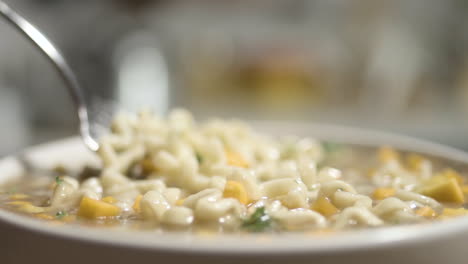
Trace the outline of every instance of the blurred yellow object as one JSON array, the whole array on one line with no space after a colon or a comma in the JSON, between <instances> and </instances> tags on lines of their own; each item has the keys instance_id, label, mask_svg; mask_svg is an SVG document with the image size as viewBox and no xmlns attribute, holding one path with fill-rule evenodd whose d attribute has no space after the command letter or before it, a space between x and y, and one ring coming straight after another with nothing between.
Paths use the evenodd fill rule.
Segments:
<instances>
[{"instance_id":1,"label":"blurred yellow object","mask_svg":"<svg viewBox=\"0 0 468 264\"><path fill-rule=\"evenodd\" d=\"M54 216L43 213L38 213L40 214L35 214L34 216L39 219L48 220L54 220L55 218Z\"/></svg>"},{"instance_id":2,"label":"blurred yellow object","mask_svg":"<svg viewBox=\"0 0 468 264\"><path fill-rule=\"evenodd\" d=\"M41 207L34 206L31 202L23 201L11 201L13 202L9 202L6 204L17 206L18 210L28 213L41 213L45 211L45 208Z\"/></svg>"},{"instance_id":3,"label":"blurred yellow object","mask_svg":"<svg viewBox=\"0 0 468 264\"><path fill-rule=\"evenodd\" d=\"M416 154L411 154L407 157L406 161L408 168L413 171L420 171L422 167L422 165L426 159L426 158L420 155Z\"/></svg>"},{"instance_id":4,"label":"blurred yellow object","mask_svg":"<svg viewBox=\"0 0 468 264\"><path fill-rule=\"evenodd\" d=\"M227 181L223 194L223 197L228 198L234 198L238 200L243 204L248 204L249 200L247 192L245 188L241 183L234 181Z\"/></svg>"},{"instance_id":5,"label":"blurred yellow object","mask_svg":"<svg viewBox=\"0 0 468 264\"><path fill-rule=\"evenodd\" d=\"M176 201L175 205L178 206L182 206L185 200L186 199L180 199Z\"/></svg>"},{"instance_id":6,"label":"blurred yellow object","mask_svg":"<svg viewBox=\"0 0 468 264\"><path fill-rule=\"evenodd\" d=\"M468 215L468 210L463 208L444 208L442 214L438 217L443 219L455 217L464 216Z\"/></svg>"},{"instance_id":7,"label":"blurred yellow object","mask_svg":"<svg viewBox=\"0 0 468 264\"><path fill-rule=\"evenodd\" d=\"M452 169L447 169L443 171L440 176L444 177L453 178L461 185L463 185L464 181L464 179L459 173Z\"/></svg>"},{"instance_id":8,"label":"blurred yellow object","mask_svg":"<svg viewBox=\"0 0 468 264\"><path fill-rule=\"evenodd\" d=\"M383 200L394 195L395 195L396 190L393 188L377 188L373 193L373 198L376 200Z\"/></svg>"},{"instance_id":9,"label":"blurred yellow object","mask_svg":"<svg viewBox=\"0 0 468 264\"><path fill-rule=\"evenodd\" d=\"M104 203L105 202L108 203L113 204L117 202L117 198L116 200L115 198L111 196L108 196L101 199Z\"/></svg>"},{"instance_id":10,"label":"blurred yellow object","mask_svg":"<svg viewBox=\"0 0 468 264\"><path fill-rule=\"evenodd\" d=\"M464 185L460 188L462 188L462 192L466 195L468 195L468 185Z\"/></svg>"},{"instance_id":11,"label":"blurred yellow object","mask_svg":"<svg viewBox=\"0 0 468 264\"><path fill-rule=\"evenodd\" d=\"M10 200L21 200L29 198L29 196L25 194L19 193L18 194L14 194L9 197Z\"/></svg>"},{"instance_id":12,"label":"blurred yellow object","mask_svg":"<svg viewBox=\"0 0 468 264\"><path fill-rule=\"evenodd\" d=\"M316 202L312 205L311 209L318 212L326 217L329 217L339 212L339 209L334 206L330 201L328 198L324 197L319 197Z\"/></svg>"},{"instance_id":13,"label":"blurred yellow object","mask_svg":"<svg viewBox=\"0 0 468 264\"><path fill-rule=\"evenodd\" d=\"M453 174L449 173L450 174L442 174L438 176L433 177L418 190L422 194L433 198L440 202L444 202L455 203L459 204L464 203L465 199L464 195L461 188L458 180Z\"/></svg>"},{"instance_id":14,"label":"blurred yellow object","mask_svg":"<svg viewBox=\"0 0 468 264\"><path fill-rule=\"evenodd\" d=\"M233 166L244 168L248 168L249 166L249 164L245 160L239 153L227 150L226 151L226 156L228 165Z\"/></svg>"},{"instance_id":15,"label":"blurred yellow object","mask_svg":"<svg viewBox=\"0 0 468 264\"><path fill-rule=\"evenodd\" d=\"M135 212L139 213L141 208L140 207L140 203L143 196L144 195L139 194L141 195L138 195L135 199L134 203L132 207Z\"/></svg>"},{"instance_id":16,"label":"blurred yellow object","mask_svg":"<svg viewBox=\"0 0 468 264\"><path fill-rule=\"evenodd\" d=\"M375 168L371 168L367 170L367 177L372 178L375 174L377 171L377 169Z\"/></svg>"},{"instance_id":17,"label":"blurred yellow object","mask_svg":"<svg viewBox=\"0 0 468 264\"><path fill-rule=\"evenodd\" d=\"M390 147L386 146L380 148L378 154L379 161L382 163L387 163L393 161L399 161L400 159L400 154L394 149Z\"/></svg>"},{"instance_id":18,"label":"blurred yellow object","mask_svg":"<svg viewBox=\"0 0 468 264\"><path fill-rule=\"evenodd\" d=\"M436 217L437 215L437 213L430 207L424 206L426 207L422 207L415 211L416 214L424 217L427 218L431 219Z\"/></svg>"},{"instance_id":19,"label":"blurred yellow object","mask_svg":"<svg viewBox=\"0 0 468 264\"><path fill-rule=\"evenodd\" d=\"M81 201L77 215L84 218L91 219L95 219L103 217L111 217L116 216L120 214L120 208L114 205L101 201L93 199L87 197L83 197Z\"/></svg>"}]
</instances>

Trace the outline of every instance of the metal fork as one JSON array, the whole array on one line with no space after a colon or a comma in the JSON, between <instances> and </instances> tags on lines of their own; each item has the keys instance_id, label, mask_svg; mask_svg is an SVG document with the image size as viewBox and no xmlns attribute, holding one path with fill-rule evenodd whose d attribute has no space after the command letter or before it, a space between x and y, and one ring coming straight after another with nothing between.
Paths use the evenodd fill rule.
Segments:
<instances>
[{"instance_id":1,"label":"metal fork","mask_svg":"<svg viewBox=\"0 0 468 264\"><path fill-rule=\"evenodd\" d=\"M11 24L21 33L29 39L40 52L51 62L61 78L65 83L69 93L76 108L80 124L80 134L86 146L93 151L97 151L99 148L99 143L93 135L90 124L89 115L89 109L86 103L83 90L79 84L73 71L61 53L56 47L42 32L2 1L0 1L0 16L4 18Z\"/></svg>"}]
</instances>

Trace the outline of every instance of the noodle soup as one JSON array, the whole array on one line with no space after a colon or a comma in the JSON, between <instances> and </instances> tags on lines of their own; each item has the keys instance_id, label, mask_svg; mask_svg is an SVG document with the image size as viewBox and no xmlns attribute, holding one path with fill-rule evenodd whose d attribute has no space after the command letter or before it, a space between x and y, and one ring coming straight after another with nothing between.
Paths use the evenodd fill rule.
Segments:
<instances>
[{"instance_id":1,"label":"noodle soup","mask_svg":"<svg viewBox=\"0 0 468 264\"><path fill-rule=\"evenodd\" d=\"M114 120L111 133L101 139L98 154L103 166L96 168L83 168L80 172L67 171L59 167L47 175L33 177L26 175L20 180L0 186L0 207L42 220L57 223L106 227L120 227L131 230L202 231L234 233L243 232L315 232L348 230L410 224L429 223L467 214L464 205L468 189L464 177L466 166L438 158L412 153L401 152L386 146L375 148L321 142L312 138L283 137L279 138L261 134L239 121L214 120L198 125L187 111L175 110L166 120L143 111L138 115L119 115Z\"/></svg>"}]
</instances>

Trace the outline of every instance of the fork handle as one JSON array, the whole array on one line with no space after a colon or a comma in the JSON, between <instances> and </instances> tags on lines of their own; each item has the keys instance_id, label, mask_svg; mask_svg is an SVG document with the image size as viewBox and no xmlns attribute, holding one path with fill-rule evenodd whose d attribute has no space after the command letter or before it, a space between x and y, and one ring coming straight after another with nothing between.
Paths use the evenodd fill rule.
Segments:
<instances>
[{"instance_id":1,"label":"fork handle","mask_svg":"<svg viewBox=\"0 0 468 264\"><path fill-rule=\"evenodd\" d=\"M97 151L99 144L92 136L90 132L89 117L86 103L84 97L83 91L79 84L75 75L61 53L51 41L40 31L33 25L2 1L0 1L0 15L4 18L20 32L30 40L34 45L53 65L57 72L65 83L77 111L80 124L80 129L81 135L86 145L93 151Z\"/></svg>"}]
</instances>

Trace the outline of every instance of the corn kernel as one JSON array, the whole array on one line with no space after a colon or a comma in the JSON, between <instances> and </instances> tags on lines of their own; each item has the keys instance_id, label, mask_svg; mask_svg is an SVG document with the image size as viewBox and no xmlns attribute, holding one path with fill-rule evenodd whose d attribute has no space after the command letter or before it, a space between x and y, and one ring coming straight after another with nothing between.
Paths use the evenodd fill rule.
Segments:
<instances>
[{"instance_id":1,"label":"corn kernel","mask_svg":"<svg viewBox=\"0 0 468 264\"><path fill-rule=\"evenodd\" d=\"M139 195L135 198L135 199L134 203L132 207L135 212L139 213L141 208L140 207L140 203L143 196L141 194Z\"/></svg>"},{"instance_id":2,"label":"corn kernel","mask_svg":"<svg viewBox=\"0 0 468 264\"><path fill-rule=\"evenodd\" d=\"M101 199L104 203L105 202L108 203L113 204L117 202L117 198L116 200L115 198L111 196L108 196Z\"/></svg>"},{"instance_id":3,"label":"corn kernel","mask_svg":"<svg viewBox=\"0 0 468 264\"><path fill-rule=\"evenodd\" d=\"M391 162L392 161L399 161L400 157L399 153L397 151L390 147L381 147L379 150L378 157L380 162L385 163Z\"/></svg>"},{"instance_id":4,"label":"corn kernel","mask_svg":"<svg viewBox=\"0 0 468 264\"><path fill-rule=\"evenodd\" d=\"M249 166L248 162L242 157L239 153L227 150L226 151L226 156L228 165L233 166L244 168L248 168Z\"/></svg>"},{"instance_id":5,"label":"corn kernel","mask_svg":"<svg viewBox=\"0 0 468 264\"><path fill-rule=\"evenodd\" d=\"M238 200L243 204L248 204L249 200L247 192L245 188L241 183L234 181L227 181L223 194L223 197L228 198L234 198Z\"/></svg>"},{"instance_id":6,"label":"corn kernel","mask_svg":"<svg viewBox=\"0 0 468 264\"><path fill-rule=\"evenodd\" d=\"M120 208L114 205L101 201L89 198L90 197L83 197L80 203L79 209L77 215L84 218L93 219L104 217L111 217L119 215L120 211Z\"/></svg>"},{"instance_id":7,"label":"corn kernel","mask_svg":"<svg viewBox=\"0 0 468 264\"><path fill-rule=\"evenodd\" d=\"M182 206L185 200L186 199L180 199L176 201L175 205L178 206Z\"/></svg>"},{"instance_id":8,"label":"corn kernel","mask_svg":"<svg viewBox=\"0 0 468 264\"><path fill-rule=\"evenodd\" d=\"M326 217L329 217L335 214L339 211L330 201L328 198L324 197L319 197L316 202L312 205L311 209L318 212Z\"/></svg>"},{"instance_id":9,"label":"corn kernel","mask_svg":"<svg viewBox=\"0 0 468 264\"><path fill-rule=\"evenodd\" d=\"M420 171L423 163L426 159L423 156L415 154L410 154L407 158L406 162L409 169L415 171Z\"/></svg>"},{"instance_id":10,"label":"corn kernel","mask_svg":"<svg viewBox=\"0 0 468 264\"><path fill-rule=\"evenodd\" d=\"M458 183L458 184L462 185L464 183L464 179L459 173L452 169L445 169L441 174L442 176L450 178L455 178Z\"/></svg>"},{"instance_id":11,"label":"corn kernel","mask_svg":"<svg viewBox=\"0 0 468 264\"><path fill-rule=\"evenodd\" d=\"M439 217L439 218L444 219L456 217L464 216L468 215L468 210L463 208L444 208L443 212L442 213Z\"/></svg>"},{"instance_id":12,"label":"corn kernel","mask_svg":"<svg viewBox=\"0 0 468 264\"><path fill-rule=\"evenodd\" d=\"M373 198L376 200L383 200L387 198L395 195L396 190L393 188L376 188L373 194Z\"/></svg>"},{"instance_id":13,"label":"corn kernel","mask_svg":"<svg viewBox=\"0 0 468 264\"><path fill-rule=\"evenodd\" d=\"M461 185L462 192L466 195L468 195L468 185L463 185L462 187Z\"/></svg>"},{"instance_id":14,"label":"corn kernel","mask_svg":"<svg viewBox=\"0 0 468 264\"><path fill-rule=\"evenodd\" d=\"M425 206L420 208L415 211L416 214L430 219L435 218L437 214L431 207Z\"/></svg>"}]
</instances>

